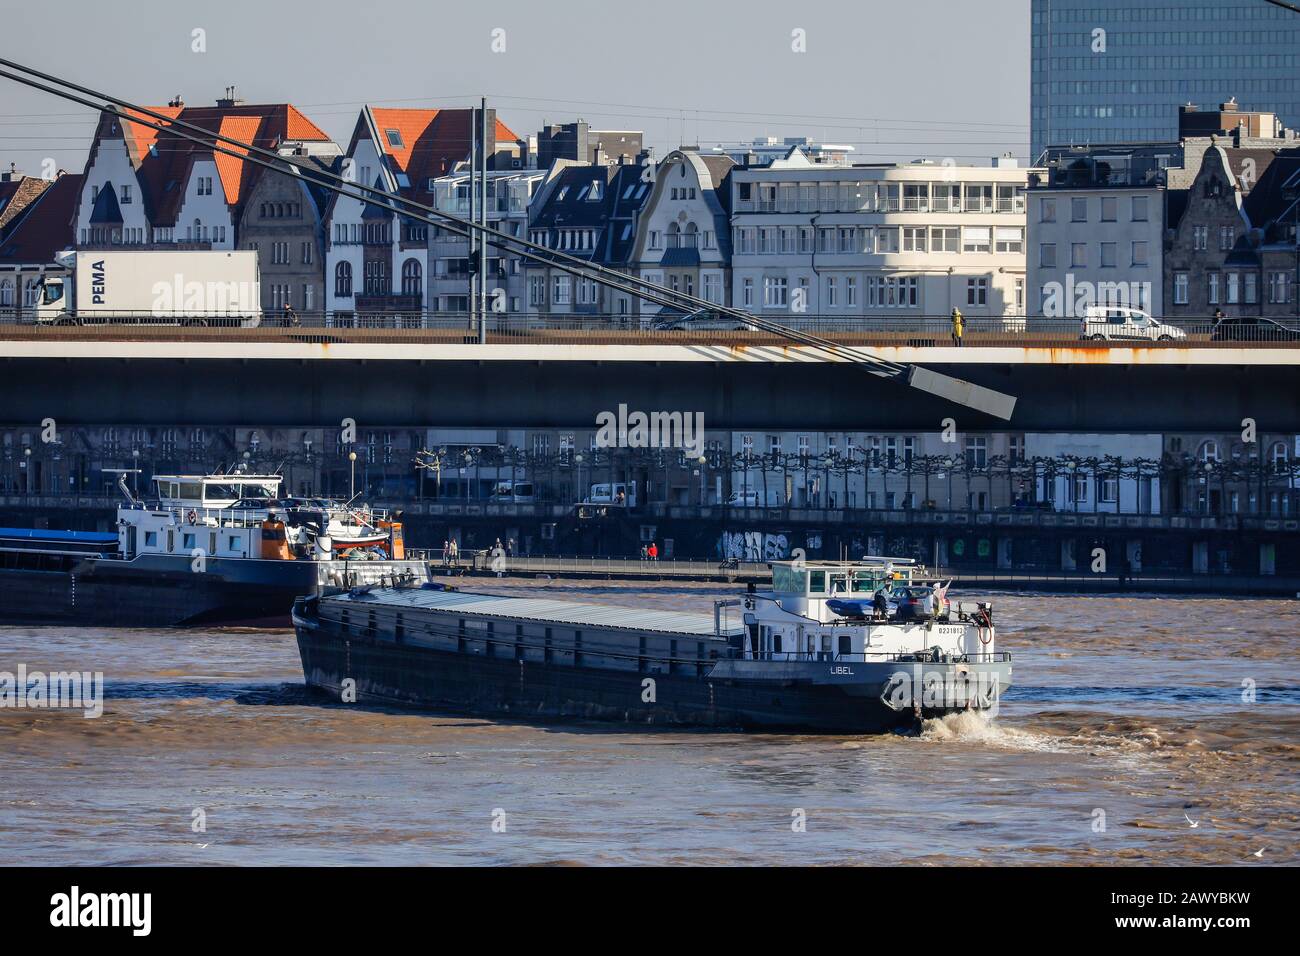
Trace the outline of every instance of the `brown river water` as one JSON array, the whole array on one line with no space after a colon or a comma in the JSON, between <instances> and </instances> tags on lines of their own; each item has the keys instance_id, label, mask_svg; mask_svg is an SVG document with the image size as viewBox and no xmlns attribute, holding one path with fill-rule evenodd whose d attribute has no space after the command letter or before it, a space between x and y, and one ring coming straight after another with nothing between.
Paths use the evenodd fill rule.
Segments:
<instances>
[{"instance_id":1,"label":"brown river water","mask_svg":"<svg viewBox=\"0 0 1300 956\"><path fill-rule=\"evenodd\" d=\"M75 711L0 708L0 859L9 864L1206 864L1300 864L1300 601L1201 598L994 595L999 649L1013 651L1016 683L993 721L969 714L926 723L918 734L874 737L829 737L642 730L596 724L542 725L371 709L330 703L305 692L294 638L290 630L170 631L0 627L0 671L103 671L104 713L92 720ZM635 586L506 580L479 589L702 611L735 589L706 585Z\"/></svg>"}]
</instances>

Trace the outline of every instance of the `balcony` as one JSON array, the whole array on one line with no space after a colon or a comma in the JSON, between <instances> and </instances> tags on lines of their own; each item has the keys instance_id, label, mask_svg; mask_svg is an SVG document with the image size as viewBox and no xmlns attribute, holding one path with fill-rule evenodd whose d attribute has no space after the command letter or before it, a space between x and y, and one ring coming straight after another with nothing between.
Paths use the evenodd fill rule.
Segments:
<instances>
[{"instance_id":1,"label":"balcony","mask_svg":"<svg viewBox=\"0 0 1300 956\"><path fill-rule=\"evenodd\" d=\"M422 308L422 296L418 294L413 295L373 293L359 293L355 298L355 309L359 312L419 312Z\"/></svg>"}]
</instances>

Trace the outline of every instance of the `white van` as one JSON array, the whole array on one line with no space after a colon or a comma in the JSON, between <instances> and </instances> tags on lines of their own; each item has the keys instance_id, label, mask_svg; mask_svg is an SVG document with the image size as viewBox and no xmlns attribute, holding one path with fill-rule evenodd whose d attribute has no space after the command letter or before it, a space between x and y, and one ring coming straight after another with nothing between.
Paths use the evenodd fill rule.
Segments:
<instances>
[{"instance_id":1,"label":"white van","mask_svg":"<svg viewBox=\"0 0 1300 956\"><path fill-rule=\"evenodd\" d=\"M600 483L591 485L589 497L585 503L598 504L609 504L625 507L636 507L636 482L616 482L614 483Z\"/></svg>"},{"instance_id":2,"label":"white van","mask_svg":"<svg viewBox=\"0 0 1300 956\"><path fill-rule=\"evenodd\" d=\"M1187 333L1182 329L1159 322L1140 309L1117 306L1094 306L1088 308L1082 322L1080 338L1087 340L1110 341L1122 340L1167 341L1186 339Z\"/></svg>"}]
</instances>

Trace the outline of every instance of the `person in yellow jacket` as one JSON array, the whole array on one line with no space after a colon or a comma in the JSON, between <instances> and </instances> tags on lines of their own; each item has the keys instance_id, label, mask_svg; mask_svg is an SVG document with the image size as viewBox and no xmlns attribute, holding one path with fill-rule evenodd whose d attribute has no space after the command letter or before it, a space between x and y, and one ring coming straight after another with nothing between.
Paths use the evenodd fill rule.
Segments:
<instances>
[{"instance_id":1,"label":"person in yellow jacket","mask_svg":"<svg viewBox=\"0 0 1300 956\"><path fill-rule=\"evenodd\" d=\"M964 331L964 317L958 308L954 307L951 316L952 328L951 335L954 346L961 347Z\"/></svg>"}]
</instances>

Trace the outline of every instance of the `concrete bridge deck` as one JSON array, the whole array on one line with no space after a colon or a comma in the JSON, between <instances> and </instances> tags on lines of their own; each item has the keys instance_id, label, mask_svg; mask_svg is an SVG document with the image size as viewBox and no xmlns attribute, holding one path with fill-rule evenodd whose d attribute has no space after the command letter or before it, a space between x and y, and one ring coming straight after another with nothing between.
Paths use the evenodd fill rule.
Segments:
<instances>
[{"instance_id":1,"label":"concrete bridge deck","mask_svg":"<svg viewBox=\"0 0 1300 956\"><path fill-rule=\"evenodd\" d=\"M869 373L847 357L757 332L694 334L544 329L540 336L499 336L484 345L439 330L282 328L229 329L132 326L56 327L11 326L0 330L0 425L29 425L51 418L65 424L133 426L337 427L346 418L365 428L591 428L598 415L626 404L630 409L700 413L708 430L936 431L951 416L959 429L1094 432L1240 431L1244 418L1254 418L1262 435L1300 433L1300 342L1226 343L1195 339L1136 346L1062 338L971 334L962 348L877 333L834 335L834 341L888 361L924 366L1018 398L1010 425Z\"/></svg>"}]
</instances>

